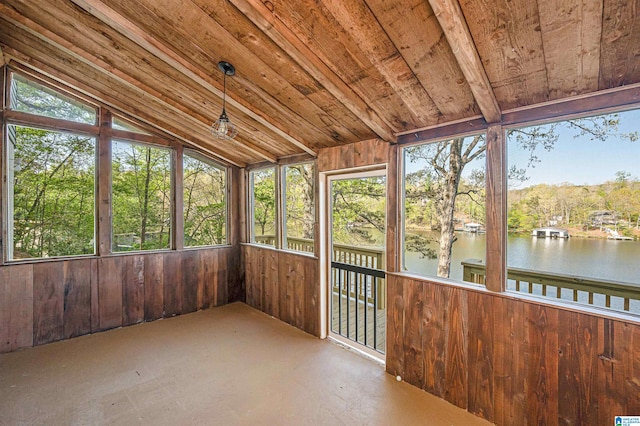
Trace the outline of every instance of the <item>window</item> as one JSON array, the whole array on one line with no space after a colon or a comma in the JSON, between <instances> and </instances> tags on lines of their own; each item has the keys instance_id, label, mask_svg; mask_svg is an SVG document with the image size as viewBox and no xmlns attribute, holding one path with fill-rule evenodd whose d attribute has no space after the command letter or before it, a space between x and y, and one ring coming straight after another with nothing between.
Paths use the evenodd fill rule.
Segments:
<instances>
[{"instance_id":1,"label":"window","mask_svg":"<svg viewBox=\"0 0 640 426\"><path fill-rule=\"evenodd\" d=\"M96 108L86 105L67 96L61 94L47 87L16 74L11 74L10 101L10 107L12 110L80 123L91 124L96 124L97 112Z\"/></svg>"},{"instance_id":2,"label":"window","mask_svg":"<svg viewBox=\"0 0 640 426\"><path fill-rule=\"evenodd\" d=\"M251 241L256 243L276 246L276 179L275 168L268 168L251 171L249 177L250 182L251 208Z\"/></svg>"},{"instance_id":3,"label":"window","mask_svg":"<svg viewBox=\"0 0 640 426\"><path fill-rule=\"evenodd\" d=\"M170 249L171 215L171 150L121 141L112 141L112 250L116 252L138 250Z\"/></svg>"},{"instance_id":4,"label":"window","mask_svg":"<svg viewBox=\"0 0 640 426\"><path fill-rule=\"evenodd\" d=\"M314 232L315 214L314 191L314 170L313 163L306 163L283 167L284 215L285 220L284 233L284 246L289 249L314 253Z\"/></svg>"},{"instance_id":5,"label":"window","mask_svg":"<svg viewBox=\"0 0 640 426\"><path fill-rule=\"evenodd\" d=\"M95 138L16 125L9 125L7 134L8 232L9 242L7 246L8 259L44 258L61 256L94 254L95 156Z\"/></svg>"},{"instance_id":6,"label":"window","mask_svg":"<svg viewBox=\"0 0 640 426\"><path fill-rule=\"evenodd\" d=\"M142 130L136 126L116 116L113 116L112 121L112 129L117 130L125 131L135 133L149 135L149 133Z\"/></svg>"},{"instance_id":7,"label":"window","mask_svg":"<svg viewBox=\"0 0 640 426\"><path fill-rule=\"evenodd\" d=\"M507 289L598 306L640 313L640 302L637 298L637 287L640 283L637 266L640 253L640 186L638 163L640 156L639 125L640 111L630 111L535 126L507 130L509 175L508 186L508 278Z\"/></svg>"},{"instance_id":8,"label":"window","mask_svg":"<svg viewBox=\"0 0 640 426\"><path fill-rule=\"evenodd\" d=\"M417 274L464 280L464 264L470 262L484 264L485 255L485 138L483 134L412 146L403 149L404 173L403 234L403 269Z\"/></svg>"},{"instance_id":9,"label":"window","mask_svg":"<svg viewBox=\"0 0 640 426\"><path fill-rule=\"evenodd\" d=\"M225 244L227 239L226 170L212 164L196 153L187 154L183 155L183 185L184 193L183 197L184 213L184 246L189 247Z\"/></svg>"}]
</instances>

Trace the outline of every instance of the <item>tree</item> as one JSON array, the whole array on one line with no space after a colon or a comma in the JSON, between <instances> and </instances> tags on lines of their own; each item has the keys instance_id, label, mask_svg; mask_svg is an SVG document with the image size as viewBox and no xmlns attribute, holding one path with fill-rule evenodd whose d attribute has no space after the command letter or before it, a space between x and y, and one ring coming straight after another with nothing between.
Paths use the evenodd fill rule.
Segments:
<instances>
[{"instance_id":1,"label":"tree","mask_svg":"<svg viewBox=\"0 0 640 426\"><path fill-rule=\"evenodd\" d=\"M463 195L472 196L477 193L477 189L472 187L462 192L460 185L464 170L473 160L482 158L486 150L486 142L483 134L467 138L456 138L429 144L419 145L406 149L408 161L422 165L420 172L424 177L414 195L431 199L437 217L439 228L438 248L437 253L438 261L437 276L448 277L450 272L452 247L455 241L454 216L458 196ZM536 154L538 149L552 150L559 137L557 122L553 124L506 130L507 139L516 143L522 149L530 153L527 167L533 167L540 161ZM618 115L616 114L567 121L568 128L574 131L574 137L584 137L604 141L612 134L634 141L638 139L638 133L621 134L616 133L619 123ZM526 179L526 170L511 168L508 175L512 179L522 181ZM538 202L538 215L550 217L553 206ZM414 247L423 248L430 242L423 238L412 242ZM430 254L427 249L422 253Z\"/></svg>"},{"instance_id":2,"label":"tree","mask_svg":"<svg viewBox=\"0 0 640 426\"><path fill-rule=\"evenodd\" d=\"M266 235L267 230L271 232L275 232L274 228L275 224L275 169L269 168L270 169L257 170L253 172L253 219L256 225L260 227L260 231L259 235ZM253 229L256 234L258 234L257 230ZM268 224L271 228L266 228Z\"/></svg>"}]
</instances>

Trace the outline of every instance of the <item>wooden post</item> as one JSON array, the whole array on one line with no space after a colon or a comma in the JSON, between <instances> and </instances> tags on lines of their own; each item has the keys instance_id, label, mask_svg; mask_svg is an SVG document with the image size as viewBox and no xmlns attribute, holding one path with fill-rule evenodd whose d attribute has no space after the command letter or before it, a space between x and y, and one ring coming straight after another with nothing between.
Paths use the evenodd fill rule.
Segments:
<instances>
[{"instance_id":1,"label":"wooden post","mask_svg":"<svg viewBox=\"0 0 640 426\"><path fill-rule=\"evenodd\" d=\"M98 216L96 223L97 229L97 254L100 256L108 255L111 251L111 164L111 137L110 132L112 119L110 111L103 107L100 110L100 115L98 143L98 162L97 166L98 174L97 197L98 201L98 208L97 212Z\"/></svg>"},{"instance_id":2,"label":"wooden post","mask_svg":"<svg viewBox=\"0 0 640 426\"><path fill-rule=\"evenodd\" d=\"M7 68L4 64L4 56L0 49L0 114L3 114L0 117L0 265L4 263L6 255L7 227L4 220L5 214L6 204L3 200L7 199L6 189L4 183L6 180L5 171L6 157L6 147L4 134L4 112L8 101L5 105L6 97L5 91L7 83Z\"/></svg>"},{"instance_id":3,"label":"wooden post","mask_svg":"<svg viewBox=\"0 0 640 426\"><path fill-rule=\"evenodd\" d=\"M172 210L173 214L171 239L172 239L171 248L178 250L184 249L184 208L183 206L184 200L183 157L184 152L182 144L175 144L172 157L173 163L173 170L172 201Z\"/></svg>"},{"instance_id":4,"label":"wooden post","mask_svg":"<svg viewBox=\"0 0 640 426\"><path fill-rule=\"evenodd\" d=\"M507 210L506 189L507 170L506 157L506 143L505 134L501 125L491 125L487 130L486 136L487 140L486 207L486 237L486 272L485 281L487 289L498 292L503 292L506 288L506 214Z\"/></svg>"}]
</instances>

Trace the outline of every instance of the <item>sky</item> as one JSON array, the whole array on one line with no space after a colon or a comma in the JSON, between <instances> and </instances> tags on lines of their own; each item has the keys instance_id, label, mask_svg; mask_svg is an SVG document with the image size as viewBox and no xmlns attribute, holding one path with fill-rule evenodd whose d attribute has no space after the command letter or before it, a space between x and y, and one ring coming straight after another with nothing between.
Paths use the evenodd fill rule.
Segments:
<instances>
[{"instance_id":1,"label":"sky","mask_svg":"<svg viewBox=\"0 0 640 426\"><path fill-rule=\"evenodd\" d=\"M519 149L518 143L509 142L507 157L509 167L525 168L528 180L512 186L519 189L543 183L553 185L568 183L576 185L593 185L615 180L617 171L629 172L632 178L640 179L640 140L634 142L615 136L609 137L606 141L592 140L587 136L575 137L577 132L560 123L556 129L560 137L550 152L540 147L536 151L536 155L540 161L532 167L527 167L530 156L530 152ZM620 123L617 130L611 133L621 134L640 132L640 110L617 113ZM484 167L485 159L479 159L468 165L463 172L463 176L468 175L472 169ZM424 165L412 163L406 161L406 173L414 172Z\"/></svg>"},{"instance_id":2,"label":"sky","mask_svg":"<svg viewBox=\"0 0 640 426\"><path fill-rule=\"evenodd\" d=\"M575 138L575 131L569 129L561 124L558 128L560 138L551 151L539 149L535 152L541 162L527 169L526 174L530 179L516 186L522 188L543 183L552 184L571 183L577 185L592 185L615 180L617 171L624 171L630 173L632 178L640 178L640 140L633 142L617 137L609 137L606 142L595 140L591 140L586 136ZM620 120L620 124L616 133L628 133L636 131L640 132L640 110L618 113ZM519 168L526 167L529 157L529 152L518 149L517 143L510 142L508 146L508 153L507 160L510 167L515 164Z\"/></svg>"}]
</instances>

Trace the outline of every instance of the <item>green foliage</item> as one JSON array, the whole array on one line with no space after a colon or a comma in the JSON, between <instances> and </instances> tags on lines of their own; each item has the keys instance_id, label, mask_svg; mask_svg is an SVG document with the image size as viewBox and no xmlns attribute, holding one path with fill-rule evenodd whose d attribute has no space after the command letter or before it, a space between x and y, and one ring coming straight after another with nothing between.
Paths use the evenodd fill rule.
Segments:
<instances>
[{"instance_id":1,"label":"green foliage","mask_svg":"<svg viewBox=\"0 0 640 426\"><path fill-rule=\"evenodd\" d=\"M254 232L254 236L275 235L275 208L276 204L275 183L275 167L266 169L256 170L251 172L253 185L253 207Z\"/></svg>"},{"instance_id":2,"label":"green foliage","mask_svg":"<svg viewBox=\"0 0 640 426\"><path fill-rule=\"evenodd\" d=\"M340 244L356 245L382 246L384 242L385 221L386 215L385 209L386 187L386 177L368 177L333 181L331 192L333 241Z\"/></svg>"},{"instance_id":3,"label":"green foliage","mask_svg":"<svg viewBox=\"0 0 640 426\"><path fill-rule=\"evenodd\" d=\"M315 210L314 195L314 184L313 163L305 163L286 167L284 172L285 178L285 183L284 187L285 195L285 199L286 237L313 239L314 235Z\"/></svg>"},{"instance_id":4,"label":"green foliage","mask_svg":"<svg viewBox=\"0 0 640 426\"><path fill-rule=\"evenodd\" d=\"M200 159L185 154L183 158L184 214L184 243L187 247L222 244L226 243L226 221L227 217L226 196L226 171L216 167Z\"/></svg>"},{"instance_id":5,"label":"green foliage","mask_svg":"<svg viewBox=\"0 0 640 426\"><path fill-rule=\"evenodd\" d=\"M146 250L169 248L171 223L170 208L171 175L169 150L125 142L116 141L112 142L112 219L113 251Z\"/></svg>"},{"instance_id":6,"label":"green foliage","mask_svg":"<svg viewBox=\"0 0 640 426\"><path fill-rule=\"evenodd\" d=\"M9 212L13 217L12 250L14 259L89 254L94 253L94 228L95 140L91 138L19 126L8 126L10 159L9 172L13 190L13 209Z\"/></svg>"}]
</instances>

